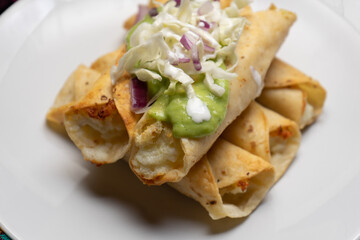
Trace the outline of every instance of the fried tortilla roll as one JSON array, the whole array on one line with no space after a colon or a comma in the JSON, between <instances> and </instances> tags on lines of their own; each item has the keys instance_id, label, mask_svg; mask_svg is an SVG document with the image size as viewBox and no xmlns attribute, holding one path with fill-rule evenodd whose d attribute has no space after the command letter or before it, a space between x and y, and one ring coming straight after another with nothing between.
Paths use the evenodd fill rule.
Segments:
<instances>
[{"instance_id":1,"label":"fried tortilla roll","mask_svg":"<svg viewBox=\"0 0 360 240\"><path fill-rule=\"evenodd\" d=\"M62 88L58 94L53 105L48 112L46 117L48 125L58 132L67 135L64 126L64 115L67 110L84 96L93 86L96 80L100 77L102 72L108 71L118 60L124 53L126 49L125 44L115 51L108 53L103 56L99 58L92 64L90 68L83 65L79 65L77 69L70 75L64 84Z\"/></svg>"},{"instance_id":2,"label":"fried tortilla roll","mask_svg":"<svg viewBox=\"0 0 360 240\"><path fill-rule=\"evenodd\" d=\"M224 132L222 137L228 141L271 163L275 169L275 181L277 181L284 173L294 158L299 146L301 138L301 134L296 123L270 110L263 107L255 102L253 102Z\"/></svg>"},{"instance_id":3,"label":"fried tortilla roll","mask_svg":"<svg viewBox=\"0 0 360 240\"><path fill-rule=\"evenodd\" d=\"M64 127L64 114L69 108L73 104L81 99L92 87L95 81L100 77L100 73L81 64L68 78L64 84L62 88L58 94L53 105L48 112L46 117L48 125L56 131L63 134L67 134Z\"/></svg>"},{"instance_id":4,"label":"fried tortilla roll","mask_svg":"<svg viewBox=\"0 0 360 240\"><path fill-rule=\"evenodd\" d=\"M250 103L260 92L262 88L262 80L258 81L252 76L256 75L260 78L263 79L275 55L285 38L291 26L296 18L295 14L284 10L278 10L273 7L270 10L253 13L249 13L246 17L251 24L245 26L237 45L236 52L239 57L239 62L235 70L238 75L238 77L230 82L229 102L225 119L214 133L205 137L197 138L177 138L173 137L171 127L165 122L157 121L145 114L136 126L130 159L130 166L134 172L144 183L158 185L168 182L175 182L179 181L187 174L190 169L209 149L223 131ZM258 71L255 75L253 70Z\"/></svg>"},{"instance_id":5,"label":"fried tortilla roll","mask_svg":"<svg viewBox=\"0 0 360 240\"><path fill-rule=\"evenodd\" d=\"M294 121L299 125L301 129L315 121L316 118L321 114L326 95L326 91L319 83L295 68L276 58L272 63L265 79L265 88L257 101L263 105L269 108Z\"/></svg>"},{"instance_id":6,"label":"fried tortilla roll","mask_svg":"<svg viewBox=\"0 0 360 240\"><path fill-rule=\"evenodd\" d=\"M64 122L66 130L70 138L81 151L84 159L100 165L114 162L123 157L128 150L129 139L125 124L122 118L118 112L113 98L111 77L106 71L95 83L93 88L86 94L84 98L70 108L65 114L65 118ZM117 87L120 91L120 86Z\"/></svg>"},{"instance_id":7,"label":"fried tortilla roll","mask_svg":"<svg viewBox=\"0 0 360 240\"><path fill-rule=\"evenodd\" d=\"M274 112L263 107L257 103L253 102L224 132L222 136L218 139L210 150L189 172L180 182L169 184L182 193L198 201L209 213L213 219L217 219L225 217L230 217L235 218L247 216L256 208L272 185L282 176L294 158L300 143L300 132L295 122L289 120Z\"/></svg>"},{"instance_id":8,"label":"fried tortilla roll","mask_svg":"<svg viewBox=\"0 0 360 240\"><path fill-rule=\"evenodd\" d=\"M91 69L81 65L70 76L59 93L55 101L54 105L49 111L47 118L50 126L59 132L70 136L70 137L81 151L85 159L94 163L99 164L111 163L123 157L128 150L130 145L129 133L133 131L135 124L139 120L139 115L137 116L130 111L131 100L130 99L129 80L120 81L113 89L109 75L109 70L119 59L125 53L125 44L117 50L106 54L99 58L91 65ZM67 129L65 129L64 122L64 114L69 111L66 118Z\"/></svg>"},{"instance_id":9,"label":"fried tortilla roll","mask_svg":"<svg viewBox=\"0 0 360 240\"><path fill-rule=\"evenodd\" d=\"M238 218L247 216L258 206L274 182L274 169L271 164L256 156L220 138L219 138L208 153L198 162L194 166L184 178L179 182L169 184L175 189L199 202L209 213L213 219L218 219L226 217Z\"/></svg>"}]
</instances>

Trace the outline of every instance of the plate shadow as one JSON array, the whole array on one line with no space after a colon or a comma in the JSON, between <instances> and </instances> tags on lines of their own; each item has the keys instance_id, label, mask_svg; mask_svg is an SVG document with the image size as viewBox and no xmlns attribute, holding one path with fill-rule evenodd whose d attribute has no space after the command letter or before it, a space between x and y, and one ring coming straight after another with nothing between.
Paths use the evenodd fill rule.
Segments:
<instances>
[{"instance_id":1,"label":"plate shadow","mask_svg":"<svg viewBox=\"0 0 360 240\"><path fill-rule=\"evenodd\" d=\"M233 219L228 218L217 220L212 220L205 209L199 204L193 200L181 194L167 185L150 187L143 184L131 171L127 163L122 160L116 163L99 167L94 166L90 168L90 174L83 181L84 186L93 196L101 198L109 198L117 202L122 205L129 206L137 211L146 224L156 227L161 227L167 220L171 219L182 220L199 223L207 226L209 230L209 234L219 234L230 230L240 225L247 218Z\"/></svg>"}]
</instances>

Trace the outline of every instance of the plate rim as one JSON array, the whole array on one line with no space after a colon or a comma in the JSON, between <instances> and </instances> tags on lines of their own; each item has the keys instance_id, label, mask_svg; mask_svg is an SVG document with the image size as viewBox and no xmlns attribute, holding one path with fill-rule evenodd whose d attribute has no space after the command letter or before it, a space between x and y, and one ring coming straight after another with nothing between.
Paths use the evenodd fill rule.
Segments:
<instances>
[{"instance_id":1,"label":"plate rim","mask_svg":"<svg viewBox=\"0 0 360 240\"><path fill-rule=\"evenodd\" d=\"M31 8L29 3L34 2L37 0L21 0L23 1L18 1L16 2L0 16L0 30L5 22L6 23L8 16L9 16L16 13L14 12L27 11ZM15 233L15 231L13 231L9 230L13 227L6 225L2 220L0 215L0 227L7 235L13 239L19 239L19 238ZM344 21L347 25L351 26L351 27L353 31L354 32L360 36L360 32L356 31L356 29L345 19L341 16L332 11L335 14ZM1 84L6 74L6 70L3 76L1 76L0 83ZM329 7L326 4L321 1L318 1L325 7ZM24 44L26 41L27 37L31 35L31 31L24 39ZM17 51L21 49L22 45L22 43L17 49ZM47 14L51 12L53 9L49 9L47 13ZM46 18L46 17L41 20L41 22L47 19ZM13 57L10 61L10 65L13 60ZM54 9L57 7L58 6L54 6ZM29 4L25 4L25 2L27 3Z\"/></svg>"}]
</instances>

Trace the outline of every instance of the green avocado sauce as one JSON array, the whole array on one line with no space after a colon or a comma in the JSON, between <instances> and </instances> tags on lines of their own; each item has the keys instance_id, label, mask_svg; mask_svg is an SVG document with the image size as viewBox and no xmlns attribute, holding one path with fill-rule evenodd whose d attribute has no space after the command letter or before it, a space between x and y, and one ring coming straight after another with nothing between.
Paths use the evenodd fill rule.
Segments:
<instances>
[{"instance_id":1,"label":"green avocado sauce","mask_svg":"<svg viewBox=\"0 0 360 240\"><path fill-rule=\"evenodd\" d=\"M197 81L192 85L197 96L200 99L206 104L211 114L211 119L208 121L204 121L200 123L197 123L193 121L186 111L186 107L188 99L184 87L177 83L175 92L169 94L165 93L158 98L148 111L147 114L157 120L171 123L172 127L173 135L178 138L182 137L193 138L203 137L212 133L217 129L222 122L225 116L227 108L229 91L229 82L226 80L215 79L215 83L225 88L225 93L220 97L217 96L210 92L203 82L204 75L202 79ZM157 81L157 84L162 83L163 85L157 90L165 89L168 84L168 81ZM148 82L148 89L153 89L149 92L154 91L154 87L153 82Z\"/></svg>"},{"instance_id":2,"label":"green avocado sauce","mask_svg":"<svg viewBox=\"0 0 360 240\"><path fill-rule=\"evenodd\" d=\"M220 97L217 96L210 92L203 82L204 74L194 77L195 83L192 84L197 97L206 104L211 114L211 120L198 123L194 122L191 117L187 114L186 107L188 100L185 89L180 83L177 83L173 91L169 90L170 81L164 77L162 81L154 80L147 82L149 99L161 91L163 92L147 112L151 117L157 120L170 123L172 126L173 135L178 138L199 138L213 133L220 125L224 119L227 110L229 91L229 83L227 80L215 79L215 83L225 88L225 93ZM139 22L130 29L126 38L127 46L128 51L131 47L130 44L130 37L139 25L144 22L152 23L154 21L148 14L143 20Z\"/></svg>"}]
</instances>

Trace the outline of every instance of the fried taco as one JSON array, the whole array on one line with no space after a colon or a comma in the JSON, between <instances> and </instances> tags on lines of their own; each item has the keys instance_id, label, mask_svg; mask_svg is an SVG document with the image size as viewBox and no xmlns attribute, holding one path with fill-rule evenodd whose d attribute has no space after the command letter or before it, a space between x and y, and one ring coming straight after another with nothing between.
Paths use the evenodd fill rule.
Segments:
<instances>
[{"instance_id":1,"label":"fried taco","mask_svg":"<svg viewBox=\"0 0 360 240\"><path fill-rule=\"evenodd\" d=\"M155 16L147 16L130 30L127 39L127 51L112 72L112 78L115 84L130 75L133 80L147 84L136 83L140 90L135 90L132 100L146 103L131 107L137 113L146 112L136 125L131 149L129 162L133 171L144 183L158 185L168 182L177 182L187 174L190 169L210 148L225 128L260 94L264 84L263 80L272 60L285 38L296 17L293 13L273 7L266 11L256 12L248 11L240 17L239 10L240 6L235 3L224 9L220 9L220 2L183 0L179 3L171 1L162 6ZM150 107L137 93L144 91L146 87L151 99L156 99ZM191 17L195 11L199 17Z\"/></svg>"},{"instance_id":2,"label":"fried taco","mask_svg":"<svg viewBox=\"0 0 360 240\"><path fill-rule=\"evenodd\" d=\"M258 102L267 107L296 122L300 127L302 129L316 120L317 117L321 114L326 96L326 92L319 82L310 77L293 67L277 58L275 58L265 78L265 87L261 95L257 100Z\"/></svg>"},{"instance_id":3,"label":"fried taco","mask_svg":"<svg viewBox=\"0 0 360 240\"><path fill-rule=\"evenodd\" d=\"M127 130L127 125L117 110L115 101L113 98L113 88L109 72L104 72L100 78L95 83L93 87L82 99L72 106L65 112L64 123L66 131L70 138L81 151L84 159L99 165L111 163L115 162L123 157L129 149L129 136ZM125 81L122 83L124 94L128 91Z\"/></svg>"},{"instance_id":4,"label":"fried taco","mask_svg":"<svg viewBox=\"0 0 360 240\"><path fill-rule=\"evenodd\" d=\"M301 135L299 128L295 122L284 117L277 113L262 106L255 102L253 102L222 134L222 138L243 149L255 155L260 157L274 166L275 170L275 180L277 181L284 173L293 160L300 145Z\"/></svg>"},{"instance_id":5,"label":"fried taco","mask_svg":"<svg viewBox=\"0 0 360 240\"><path fill-rule=\"evenodd\" d=\"M296 123L280 115L253 102L225 131L203 158L192 167L189 172L181 181L169 184L177 190L199 202L209 213L214 220L226 217L236 218L248 216L261 202L270 188L285 172L295 157L300 142L301 134Z\"/></svg>"},{"instance_id":6,"label":"fried taco","mask_svg":"<svg viewBox=\"0 0 360 240\"><path fill-rule=\"evenodd\" d=\"M79 65L77 69L70 75L59 92L52 106L49 110L46 116L47 123L51 128L60 133L66 135L66 132L64 126L64 114L73 104L81 99L92 87L95 82L101 75L98 71L91 69L83 65Z\"/></svg>"},{"instance_id":7,"label":"fried taco","mask_svg":"<svg viewBox=\"0 0 360 240\"><path fill-rule=\"evenodd\" d=\"M206 155L192 167L188 174L179 182L168 184L183 194L197 201L208 211L210 216L214 219L218 219L226 217L237 218L248 216L261 202L273 184L275 175L274 168L270 163L255 155L221 138L220 137Z\"/></svg>"}]
</instances>

